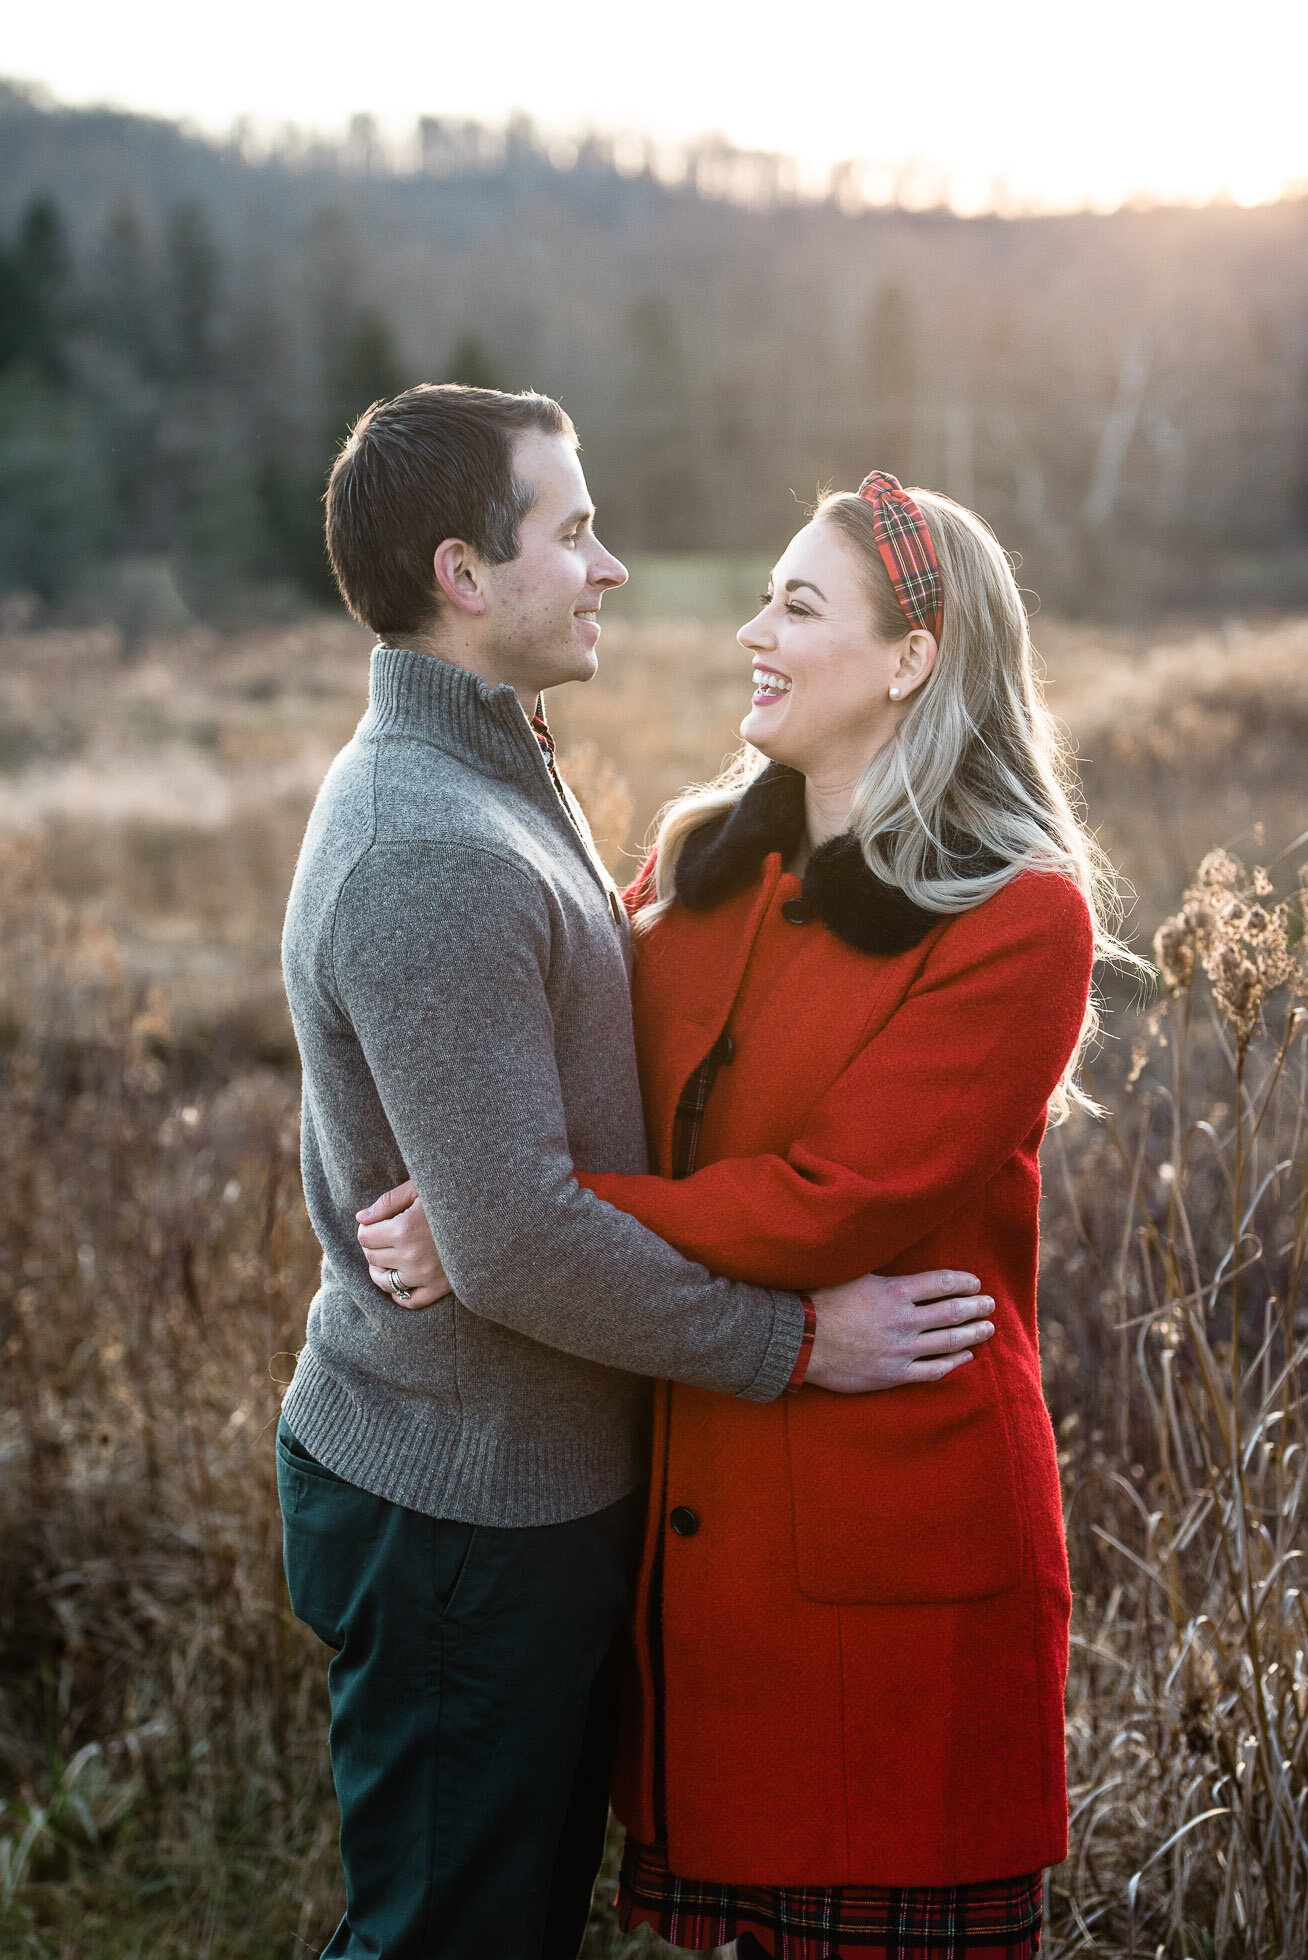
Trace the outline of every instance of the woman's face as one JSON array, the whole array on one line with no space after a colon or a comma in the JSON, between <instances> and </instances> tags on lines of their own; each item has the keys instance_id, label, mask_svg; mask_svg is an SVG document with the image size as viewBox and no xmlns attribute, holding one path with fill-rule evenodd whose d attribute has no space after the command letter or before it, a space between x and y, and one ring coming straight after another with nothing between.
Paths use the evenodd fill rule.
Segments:
<instances>
[{"instance_id":1,"label":"woman's face","mask_svg":"<svg viewBox=\"0 0 1308 1960\"><path fill-rule=\"evenodd\" d=\"M814 779L856 777L892 734L908 694L925 678L936 643L928 633L910 632L891 642L879 638L855 554L833 526L817 518L795 536L774 569L763 608L736 636L753 660L754 701L739 730L744 738L772 760L783 762ZM899 702L888 696L892 685L902 689Z\"/></svg>"}]
</instances>

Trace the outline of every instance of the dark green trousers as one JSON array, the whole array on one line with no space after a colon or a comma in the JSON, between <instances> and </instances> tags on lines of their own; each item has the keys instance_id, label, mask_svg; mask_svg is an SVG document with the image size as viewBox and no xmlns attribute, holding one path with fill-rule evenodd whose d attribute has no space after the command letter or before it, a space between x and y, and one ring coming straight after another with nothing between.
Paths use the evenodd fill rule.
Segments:
<instances>
[{"instance_id":1,"label":"dark green trousers","mask_svg":"<svg viewBox=\"0 0 1308 1960\"><path fill-rule=\"evenodd\" d=\"M542 1528L502 1529L428 1518L345 1483L310 1457L282 1422L276 1438L286 1571L293 1611L330 1647L331 1759L339 1805L347 1908L322 1960L576 1960L602 1850L616 1713L616 1642L629 1609L645 1508L641 1492L588 1517Z\"/></svg>"}]
</instances>

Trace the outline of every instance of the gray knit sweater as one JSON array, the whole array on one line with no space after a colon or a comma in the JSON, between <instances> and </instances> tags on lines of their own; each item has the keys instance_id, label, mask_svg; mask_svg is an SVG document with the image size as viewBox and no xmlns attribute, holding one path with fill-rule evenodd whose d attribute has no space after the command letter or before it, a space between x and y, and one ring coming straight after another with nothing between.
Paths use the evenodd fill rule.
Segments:
<instances>
[{"instance_id":1,"label":"gray knit sweater","mask_svg":"<svg viewBox=\"0 0 1308 1960\"><path fill-rule=\"evenodd\" d=\"M514 692L419 652L375 649L369 711L328 774L310 820L289 900L283 947L286 984L303 1064L302 1159L307 1208L323 1250L322 1276L284 1415L310 1453L353 1484L426 1514L495 1525L542 1525L589 1513L628 1493L644 1476L648 1377L665 1376L765 1402L782 1392L798 1354L804 1317L798 1297L716 1279L571 1179L577 1169L643 1172L646 1162L629 999L627 924L574 799L562 803ZM455 1292L423 1311L406 1310L371 1285L353 1214L408 1173L415 1178Z\"/></svg>"}]
</instances>

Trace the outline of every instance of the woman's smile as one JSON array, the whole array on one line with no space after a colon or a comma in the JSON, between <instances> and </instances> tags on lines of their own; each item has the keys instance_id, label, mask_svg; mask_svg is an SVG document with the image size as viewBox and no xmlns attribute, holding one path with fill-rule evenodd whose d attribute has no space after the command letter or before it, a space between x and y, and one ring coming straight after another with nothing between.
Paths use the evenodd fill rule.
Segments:
<instances>
[{"instance_id":1,"label":"woman's smile","mask_svg":"<svg viewBox=\"0 0 1308 1960\"><path fill-rule=\"evenodd\" d=\"M754 685L753 706L761 708L767 707L782 699L791 691L792 681L776 670L756 664L753 670L753 681Z\"/></svg>"}]
</instances>

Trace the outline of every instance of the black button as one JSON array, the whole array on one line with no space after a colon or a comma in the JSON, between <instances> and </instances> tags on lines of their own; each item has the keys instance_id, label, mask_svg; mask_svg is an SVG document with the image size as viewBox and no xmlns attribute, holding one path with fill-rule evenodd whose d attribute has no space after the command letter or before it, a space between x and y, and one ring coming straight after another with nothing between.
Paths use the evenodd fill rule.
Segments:
<instances>
[{"instance_id":1,"label":"black button","mask_svg":"<svg viewBox=\"0 0 1308 1960\"><path fill-rule=\"evenodd\" d=\"M802 898L792 897L784 902L780 909L782 917L788 922L795 925L801 925L807 922L810 915L808 907Z\"/></svg>"},{"instance_id":2,"label":"black button","mask_svg":"<svg viewBox=\"0 0 1308 1960\"><path fill-rule=\"evenodd\" d=\"M713 1053L717 1061L721 1064L730 1064L734 1059L736 1050L734 1041L730 1034L724 1031L715 1045Z\"/></svg>"},{"instance_id":3,"label":"black button","mask_svg":"<svg viewBox=\"0 0 1308 1960\"><path fill-rule=\"evenodd\" d=\"M679 1537L692 1537L700 1527L700 1519L694 1510L686 1506L677 1506L672 1509L669 1520L672 1529Z\"/></svg>"}]
</instances>

